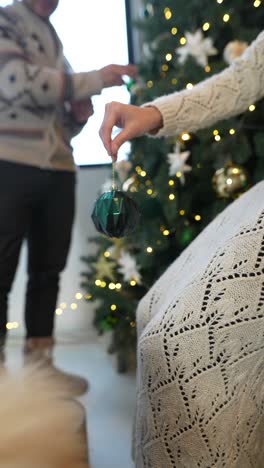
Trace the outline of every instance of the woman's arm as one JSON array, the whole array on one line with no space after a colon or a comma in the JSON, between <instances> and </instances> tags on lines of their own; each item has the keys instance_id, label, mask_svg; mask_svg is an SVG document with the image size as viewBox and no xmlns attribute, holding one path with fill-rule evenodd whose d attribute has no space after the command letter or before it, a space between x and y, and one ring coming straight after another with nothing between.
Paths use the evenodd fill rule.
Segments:
<instances>
[{"instance_id":1,"label":"woman's arm","mask_svg":"<svg viewBox=\"0 0 264 468\"><path fill-rule=\"evenodd\" d=\"M211 125L216 121L227 118L245 111L251 104L264 96L264 32L262 32L252 44L246 50L242 56L222 72L196 85L190 90L184 90L154 100L141 107L123 105L115 102L106 105L105 116L100 131L100 135L109 155L116 159L118 148L127 140L148 133L159 137L179 134L184 131L194 131ZM112 129L115 125L123 129L112 141L111 137Z\"/></svg>"},{"instance_id":2,"label":"woman's arm","mask_svg":"<svg viewBox=\"0 0 264 468\"><path fill-rule=\"evenodd\" d=\"M222 72L196 85L190 90L186 90L156 99L150 104L155 106L160 112L163 118L163 126L157 134L158 136L178 134L184 131L192 132L209 126L218 121L244 112L250 105L264 96L264 32L262 32L253 43L249 46L241 57L235 60L233 64Z\"/></svg>"}]
</instances>

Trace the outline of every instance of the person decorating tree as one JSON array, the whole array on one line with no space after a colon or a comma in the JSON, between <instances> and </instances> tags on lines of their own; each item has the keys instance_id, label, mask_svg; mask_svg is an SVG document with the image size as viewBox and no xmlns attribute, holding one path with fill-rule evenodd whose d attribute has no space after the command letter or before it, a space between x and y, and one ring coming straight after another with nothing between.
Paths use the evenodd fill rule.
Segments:
<instances>
[{"instance_id":1,"label":"person decorating tree","mask_svg":"<svg viewBox=\"0 0 264 468\"><path fill-rule=\"evenodd\" d=\"M128 140L149 133L155 137L177 135L187 130L191 132L207 127L220 120L239 114L246 110L251 103L260 99L264 96L263 76L264 62L264 32L262 32L246 50L241 57L235 60L233 64L220 73L196 85L191 89L184 90L160 97L140 107L113 102L106 105L104 118L99 133L109 155L116 161L117 153L121 145ZM111 135L114 126L119 127L123 130L112 140Z\"/></svg>"},{"instance_id":2,"label":"person decorating tree","mask_svg":"<svg viewBox=\"0 0 264 468\"><path fill-rule=\"evenodd\" d=\"M11 289L23 240L27 238L28 252L28 277L25 306L26 337L24 350L27 361L40 361L49 367L55 379L61 380L72 394L82 394L87 388L87 382L83 378L65 373L54 367L52 361L52 351L54 344L54 317L59 287L60 274L65 266L69 249L74 216L75 168L70 141L81 129L93 112L90 97L100 93L103 88L123 85L122 75L127 75L134 78L137 70L134 65L108 65L99 70L74 73L64 56L61 42L49 20L50 16L58 6L59 0L22 0L0 9L0 100L1 104L0 117L0 349L3 362L6 334L8 296Z\"/></svg>"},{"instance_id":3,"label":"person decorating tree","mask_svg":"<svg viewBox=\"0 0 264 468\"><path fill-rule=\"evenodd\" d=\"M264 259L263 233L264 229L264 181L262 180L238 198L210 223L167 269L148 291L138 305L137 314L138 359L137 364L138 381L134 441L135 464L137 468L198 467L262 468L264 459L263 438L263 387L264 383L263 362L264 305L263 297ZM191 132L211 126L215 122L243 113L250 105L264 97L264 32L261 32L241 56L222 72L187 89L158 98L139 107L114 102L107 104L100 134L109 156L116 161L121 143L144 134L154 137L177 135L187 131ZM112 138L113 126L121 128L120 133Z\"/></svg>"}]
</instances>

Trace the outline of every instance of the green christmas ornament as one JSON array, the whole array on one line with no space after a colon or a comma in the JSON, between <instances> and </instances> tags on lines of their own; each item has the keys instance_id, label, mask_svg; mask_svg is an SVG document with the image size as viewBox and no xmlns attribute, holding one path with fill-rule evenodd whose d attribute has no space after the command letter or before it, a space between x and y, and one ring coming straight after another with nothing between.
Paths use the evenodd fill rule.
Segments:
<instances>
[{"instance_id":1,"label":"green christmas ornament","mask_svg":"<svg viewBox=\"0 0 264 468\"><path fill-rule=\"evenodd\" d=\"M131 79L129 79L126 83L127 90L130 91L131 91L131 90L135 84L135 80Z\"/></svg>"},{"instance_id":2,"label":"green christmas ornament","mask_svg":"<svg viewBox=\"0 0 264 468\"><path fill-rule=\"evenodd\" d=\"M119 238L127 235L134 231L138 223L140 216L140 214L136 204L133 199L129 197L123 192L119 190L113 189L110 191L104 193L96 200L92 214L92 219L97 230L109 237L114 237Z\"/></svg>"},{"instance_id":3,"label":"green christmas ornament","mask_svg":"<svg viewBox=\"0 0 264 468\"><path fill-rule=\"evenodd\" d=\"M92 219L97 230L109 237L123 237L133 232L137 225L140 217L139 211L135 202L123 192L114 189L109 192L104 193L96 200L92 214Z\"/></svg>"},{"instance_id":4,"label":"green christmas ornament","mask_svg":"<svg viewBox=\"0 0 264 468\"><path fill-rule=\"evenodd\" d=\"M115 164L113 161L112 166L112 190L103 193L95 202L92 214L92 219L97 230L101 233L109 237L120 238L132 233L135 229L139 221L140 213L136 204L135 201L123 192L118 189L115 182Z\"/></svg>"}]
</instances>

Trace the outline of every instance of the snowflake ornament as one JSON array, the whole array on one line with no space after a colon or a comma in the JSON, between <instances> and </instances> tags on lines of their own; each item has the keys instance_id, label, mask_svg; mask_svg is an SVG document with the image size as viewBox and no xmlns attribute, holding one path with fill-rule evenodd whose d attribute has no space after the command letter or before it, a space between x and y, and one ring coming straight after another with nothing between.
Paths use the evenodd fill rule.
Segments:
<instances>
[{"instance_id":1,"label":"snowflake ornament","mask_svg":"<svg viewBox=\"0 0 264 468\"><path fill-rule=\"evenodd\" d=\"M105 192L111 191L112 189L113 182L112 179L108 178L109 179L106 179L104 183L102 185L100 191L103 194Z\"/></svg>"},{"instance_id":2,"label":"snowflake ornament","mask_svg":"<svg viewBox=\"0 0 264 468\"><path fill-rule=\"evenodd\" d=\"M181 183L184 184L185 182L185 178L184 173L189 172L193 169L192 168L191 166L186 164L186 161L190 155L190 151L186 151L182 152L180 150L180 144L178 141L174 147L174 152L167 155L168 162L170 167L169 168L169 175L174 177L176 173L180 173L181 174L179 178Z\"/></svg>"},{"instance_id":3,"label":"snowflake ornament","mask_svg":"<svg viewBox=\"0 0 264 468\"><path fill-rule=\"evenodd\" d=\"M138 266L137 266L135 258L134 258L127 252L123 250L118 261L119 266L118 270L123 276L124 280L128 282L132 280L135 280L139 285L141 282L141 276L138 270Z\"/></svg>"},{"instance_id":4,"label":"snowflake ornament","mask_svg":"<svg viewBox=\"0 0 264 468\"><path fill-rule=\"evenodd\" d=\"M118 173L119 178L123 183L128 177L128 175L132 168L132 164L131 161L126 160L122 160L118 162L115 165L116 172Z\"/></svg>"},{"instance_id":5,"label":"snowflake ornament","mask_svg":"<svg viewBox=\"0 0 264 468\"><path fill-rule=\"evenodd\" d=\"M210 38L204 38L203 34L201 29L199 29L194 33L186 32L185 34L187 41L186 45L183 46L176 49L176 51L179 55L179 62L183 64L187 59L189 55L193 57L200 66L205 67L208 63L208 57L218 54L217 48L213 47L213 40Z\"/></svg>"}]
</instances>

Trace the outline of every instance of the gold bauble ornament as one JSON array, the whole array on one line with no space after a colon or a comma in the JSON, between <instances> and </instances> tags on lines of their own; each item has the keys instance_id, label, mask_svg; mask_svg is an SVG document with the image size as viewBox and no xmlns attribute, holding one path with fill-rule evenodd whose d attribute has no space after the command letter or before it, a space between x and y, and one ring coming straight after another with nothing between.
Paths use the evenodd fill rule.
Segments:
<instances>
[{"instance_id":1,"label":"gold bauble ornament","mask_svg":"<svg viewBox=\"0 0 264 468\"><path fill-rule=\"evenodd\" d=\"M125 181L122 186L122 190L125 192L137 192L139 188L139 181L136 175L134 175L132 176L126 180Z\"/></svg>"},{"instance_id":2,"label":"gold bauble ornament","mask_svg":"<svg viewBox=\"0 0 264 468\"><path fill-rule=\"evenodd\" d=\"M221 198L236 198L244 192L249 188L249 176L246 170L241 166L233 164L229 164L223 168L217 170L214 175L212 179L212 184L213 188L217 195Z\"/></svg>"},{"instance_id":3,"label":"gold bauble ornament","mask_svg":"<svg viewBox=\"0 0 264 468\"><path fill-rule=\"evenodd\" d=\"M223 55L225 62L229 64L230 65L236 59L242 55L245 50L248 46L248 43L243 41L236 40L230 42L225 46L224 50Z\"/></svg>"}]
</instances>

